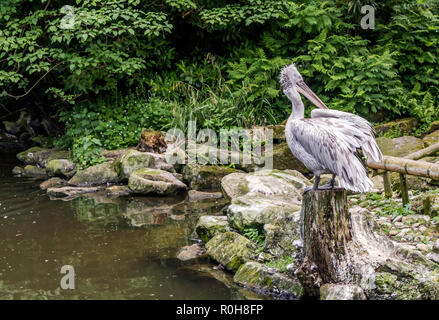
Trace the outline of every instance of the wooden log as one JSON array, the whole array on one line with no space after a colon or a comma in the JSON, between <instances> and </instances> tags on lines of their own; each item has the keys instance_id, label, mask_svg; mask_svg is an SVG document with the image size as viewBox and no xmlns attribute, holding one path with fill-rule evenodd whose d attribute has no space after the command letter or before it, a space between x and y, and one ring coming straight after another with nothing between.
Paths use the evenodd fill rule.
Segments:
<instances>
[{"instance_id":1,"label":"wooden log","mask_svg":"<svg viewBox=\"0 0 439 320\"><path fill-rule=\"evenodd\" d=\"M412 153L404 157L404 158L413 160L417 160L431 155L439 151L439 143L436 143L426 148Z\"/></svg>"},{"instance_id":2,"label":"wooden log","mask_svg":"<svg viewBox=\"0 0 439 320\"><path fill-rule=\"evenodd\" d=\"M391 175L389 171L385 171L383 174L383 178L385 195L386 198L391 198L392 196L392 190L391 179Z\"/></svg>"},{"instance_id":3,"label":"wooden log","mask_svg":"<svg viewBox=\"0 0 439 320\"><path fill-rule=\"evenodd\" d=\"M382 162L368 162L367 164L370 168L390 171L405 174L435 179L439 179L439 164L436 164L422 161L418 161L402 158L393 157L389 156L384 156Z\"/></svg>"},{"instance_id":4,"label":"wooden log","mask_svg":"<svg viewBox=\"0 0 439 320\"><path fill-rule=\"evenodd\" d=\"M350 227L350 217L347 204L347 194L346 190L337 188L332 190L323 190L311 191L304 194L302 205L302 210L301 233L302 234L304 255L308 258L310 263L315 265L319 271L319 275L324 283L331 283L341 281L339 272L343 269L340 264L344 261L346 243L351 240Z\"/></svg>"},{"instance_id":5,"label":"wooden log","mask_svg":"<svg viewBox=\"0 0 439 320\"><path fill-rule=\"evenodd\" d=\"M404 206L409 203L409 201L408 188L406 175L400 173L400 186L402 201Z\"/></svg>"}]
</instances>

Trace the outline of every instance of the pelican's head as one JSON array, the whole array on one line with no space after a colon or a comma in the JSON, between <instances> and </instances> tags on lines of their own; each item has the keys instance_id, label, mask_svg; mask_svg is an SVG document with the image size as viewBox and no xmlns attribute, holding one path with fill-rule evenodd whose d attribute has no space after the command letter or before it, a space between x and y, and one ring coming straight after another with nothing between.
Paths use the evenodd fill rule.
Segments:
<instances>
[{"instance_id":1,"label":"pelican's head","mask_svg":"<svg viewBox=\"0 0 439 320\"><path fill-rule=\"evenodd\" d=\"M298 71L294 63L287 66L283 67L280 73L280 82L284 93L293 103L295 99L299 98L298 92L302 94L315 105L320 108L325 109L329 109L312 90L307 86L303 80L302 75Z\"/></svg>"}]
</instances>

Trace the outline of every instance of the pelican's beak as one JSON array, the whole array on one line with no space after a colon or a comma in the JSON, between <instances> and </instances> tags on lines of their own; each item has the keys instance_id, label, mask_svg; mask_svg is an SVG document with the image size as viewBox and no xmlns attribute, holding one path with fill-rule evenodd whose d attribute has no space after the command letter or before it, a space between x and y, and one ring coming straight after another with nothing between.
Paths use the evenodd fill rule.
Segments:
<instances>
[{"instance_id":1,"label":"pelican's beak","mask_svg":"<svg viewBox=\"0 0 439 320\"><path fill-rule=\"evenodd\" d=\"M304 82L305 81L300 81L296 83L297 89L298 92L302 94L316 106L319 108L325 109L329 109L320 99Z\"/></svg>"}]
</instances>

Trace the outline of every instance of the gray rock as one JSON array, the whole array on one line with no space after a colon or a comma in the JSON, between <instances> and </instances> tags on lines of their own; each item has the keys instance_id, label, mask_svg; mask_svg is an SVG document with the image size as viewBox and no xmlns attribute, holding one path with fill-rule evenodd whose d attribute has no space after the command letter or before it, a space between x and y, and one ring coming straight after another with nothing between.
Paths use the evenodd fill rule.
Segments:
<instances>
[{"instance_id":1,"label":"gray rock","mask_svg":"<svg viewBox=\"0 0 439 320\"><path fill-rule=\"evenodd\" d=\"M114 168L114 162L106 162L104 163L92 166L83 170L78 171L69 181L70 185L83 187L88 186L93 186L107 184L116 183L120 182L120 179Z\"/></svg>"},{"instance_id":2,"label":"gray rock","mask_svg":"<svg viewBox=\"0 0 439 320\"><path fill-rule=\"evenodd\" d=\"M236 271L243 264L256 257L256 244L239 234L234 232L219 233L206 243L206 248L208 256L224 266L228 271Z\"/></svg>"},{"instance_id":3,"label":"gray rock","mask_svg":"<svg viewBox=\"0 0 439 320\"><path fill-rule=\"evenodd\" d=\"M244 264L239 268L234 277L234 281L240 285L260 293L270 294L278 296L285 296L293 298L298 298L302 296L304 292L304 290L297 278L278 272L274 269L260 263L251 261Z\"/></svg>"},{"instance_id":4,"label":"gray rock","mask_svg":"<svg viewBox=\"0 0 439 320\"><path fill-rule=\"evenodd\" d=\"M200 190L219 190L221 187L221 181L223 177L232 173L239 172L243 172L229 167L216 166L202 165L197 165L189 164L184 167L183 172L183 179L191 189Z\"/></svg>"},{"instance_id":5,"label":"gray rock","mask_svg":"<svg viewBox=\"0 0 439 320\"><path fill-rule=\"evenodd\" d=\"M231 199L231 204L228 208L228 215L231 226L241 231L248 227L262 228L265 224L277 222L284 223L286 218L291 218L294 214L300 210L303 188L311 184L303 175L296 171L288 170L261 170L251 174L237 173L231 174L223 178L222 183L223 192L227 197Z\"/></svg>"},{"instance_id":6,"label":"gray rock","mask_svg":"<svg viewBox=\"0 0 439 320\"><path fill-rule=\"evenodd\" d=\"M129 188L128 186L122 185L114 185L116 186L111 186L106 189L107 195L107 196L111 197L115 197L126 196L130 195L132 192Z\"/></svg>"},{"instance_id":7,"label":"gray rock","mask_svg":"<svg viewBox=\"0 0 439 320\"><path fill-rule=\"evenodd\" d=\"M376 139L378 145L383 154L385 155L397 157L403 157L409 154L420 150L424 148L424 144L422 140L418 138L411 136L404 136L399 138L389 139L391 138L380 137Z\"/></svg>"},{"instance_id":8,"label":"gray rock","mask_svg":"<svg viewBox=\"0 0 439 320\"><path fill-rule=\"evenodd\" d=\"M97 192L104 189L105 188L101 186L93 187L81 187L63 186L65 187L53 188L48 188L47 190L47 194L52 198L58 198L66 200L70 200L76 197L84 194Z\"/></svg>"},{"instance_id":9,"label":"gray rock","mask_svg":"<svg viewBox=\"0 0 439 320\"><path fill-rule=\"evenodd\" d=\"M77 169L76 164L67 159L54 159L47 162L47 164L46 169L50 177L51 176L58 176L70 178L76 173Z\"/></svg>"},{"instance_id":10,"label":"gray rock","mask_svg":"<svg viewBox=\"0 0 439 320\"><path fill-rule=\"evenodd\" d=\"M338 284L323 284L320 289L320 300L367 300L366 296L362 288L356 285Z\"/></svg>"},{"instance_id":11,"label":"gray rock","mask_svg":"<svg viewBox=\"0 0 439 320\"><path fill-rule=\"evenodd\" d=\"M45 169L32 165L26 165L23 170L23 175L27 177L31 177L42 178L47 177L47 173Z\"/></svg>"},{"instance_id":12,"label":"gray rock","mask_svg":"<svg viewBox=\"0 0 439 320\"><path fill-rule=\"evenodd\" d=\"M132 172L139 169L144 168L150 168L154 167L154 157L149 153L136 151L138 150L129 149L121 155L115 162L115 169L121 179L128 180Z\"/></svg>"},{"instance_id":13,"label":"gray rock","mask_svg":"<svg viewBox=\"0 0 439 320\"><path fill-rule=\"evenodd\" d=\"M199 244L192 244L194 245L182 247L177 256L177 260L178 259L182 261L187 261L196 259L201 257L205 255L205 249Z\"/></svg>"},{"instance_id":14,"label":"gray rock","mask_svg":"<svg viewBox=\"0 0 439 320\"><path fill-rule=\"evenodd\" d=\"M191 201L201 201L207 199L219 199L223 197L222 193L220 192L203 192L195 190L192 190L188 191L188 200Z\"/></svg>"},{"instance_id":15,"label":"gray rock","mask_svg":"<svg viewBox=\"0 0 439 320\"><path fill-rule=\"evenodd\" d=\"M53 177L45 181L40 184L40 189L45 190L46 190L49 188L56 188L64 186L67 184L67 181L62 179L58 177Z\"/></svg>"},{"instance_id":16,"label":"gray rock","mask_svg":"<svg viewBox=\"0 0 439 320\"><path fill-rule=\"evenodd\" d=\"M166 171L161 170L157 169L151 169L146 168L142 169L138 169L132 173L129 179L128 185L131 191L135 193L144 194L150 194L167 195L176 194L185 191L188 187L182 182L173 176L174 175Z\"/></svg>"},{"instance_id":17,"label":"gray rock","mask_svg":"<svg viewBox=\"0 0 439 320\"><path fill-rule=\"evenodd\" d=\"M217 234L225 232L230 231L230 229L227 218L226 216L201 216L197 224L195 229L197 234L202 241L206 243Z\"/></svg>"}]
</instances>

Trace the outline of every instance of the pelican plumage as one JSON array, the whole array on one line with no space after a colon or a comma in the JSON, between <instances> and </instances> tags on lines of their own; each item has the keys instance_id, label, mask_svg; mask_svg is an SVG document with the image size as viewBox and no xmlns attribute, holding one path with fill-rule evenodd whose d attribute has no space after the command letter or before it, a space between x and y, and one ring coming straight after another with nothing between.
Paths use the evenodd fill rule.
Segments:
<instances>
[{"instance_id":1,"label":"pelican plumage","mask_svg":"<svg viewBox=\"0 0 439 320\"><path fill-rule=\"evenodd\" d=\"M315 176L315 182L313 187L306 190L333 188L336 176L338 176L339 186L355 192L366 192L371 190L373 183L368 177L365 164L361 157L361 151L367 160L381 161L382 154L376 142L373 127L368 121L354 114L335 110L330 110L320 99L305 83L294 63L283 68L280 73L280 82L284 93L292 103L292 112L286 124L285 133L288 145L293 155L301 161ZM304 118L304 106L299 93L303 95L319 108L311 111L311 118ZM327 185L319 187L320 174L332 174L331 182Z\"/></svg>"}]
</instances>

